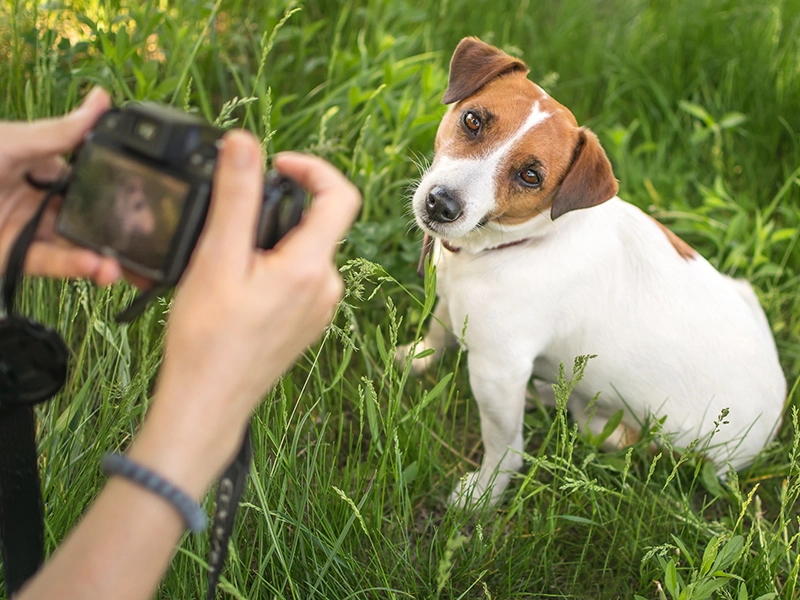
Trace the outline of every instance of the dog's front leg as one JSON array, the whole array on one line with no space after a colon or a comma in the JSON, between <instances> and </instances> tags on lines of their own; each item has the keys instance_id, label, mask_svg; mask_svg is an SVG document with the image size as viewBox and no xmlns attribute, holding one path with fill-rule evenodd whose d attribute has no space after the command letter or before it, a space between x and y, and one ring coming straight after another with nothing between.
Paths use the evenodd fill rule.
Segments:
<instances>
[{"instance_id":1,"label":"dog's front leg","mask_svg":"<svg viewBox=\"0 0 800 600\"><path fill-rule=\"evenodd\" d=\"M411 366L412 372L418 375L422 373L435 363L440 358L442 351L445 347L457 345L458 339L452 334L450 316L447 302L444 297L440 297L434 309L428 333L421 343L398 346L395 357L398 363L403 364L411 351L416 355L430 349L434 350L433 354L417 359L412 359Z\"/></svg>"},{"instance_id":2,"label":"dog's front leg","mask_svg":"<svg viewBox=\"0 0 800 600\"><path fill-rule=\"evenodd\" d=\"M497 501L511 478L511 473L521 468L522 464L524 403L527 385L532 373L533 360L525 360L517 356L504 356L471 348L468 358L471 387L479 407L484 448L484 456L480 470L465 475L452 494L450 502L464 506L470 504L488 493L491 504Z\"/></svg>"}]
</instances>

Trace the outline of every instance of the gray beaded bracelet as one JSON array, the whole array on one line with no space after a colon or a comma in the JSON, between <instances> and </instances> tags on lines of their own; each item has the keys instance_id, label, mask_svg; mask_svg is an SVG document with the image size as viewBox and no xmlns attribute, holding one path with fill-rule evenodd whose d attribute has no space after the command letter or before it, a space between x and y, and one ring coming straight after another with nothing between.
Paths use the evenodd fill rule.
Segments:
<instances>
[{"instance_id":1,"label":"gray beaded bracelet","mask_svg":"<svg viewBox=\"0 0 800 600\"><path fill-rule=\"evenodd\" d=\"M206 529L208 521L207 515L199 505L187 494L149 469L118 453L109 453L104 456L101 465L103 471L109 475L120 475L140 485L161 497L173 505L182 516L189 530L195 533L201 533Z\"/></svg>"}]
</instances>

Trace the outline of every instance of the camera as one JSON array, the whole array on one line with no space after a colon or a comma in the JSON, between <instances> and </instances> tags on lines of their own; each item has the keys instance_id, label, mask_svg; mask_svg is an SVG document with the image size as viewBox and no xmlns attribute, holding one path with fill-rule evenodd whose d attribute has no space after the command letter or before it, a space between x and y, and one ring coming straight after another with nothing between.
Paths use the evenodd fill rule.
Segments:
<instances>
[{"instance_id":1,"label":"camera","mask_svg":"<svg viewBox=\"0 0 800 600\"><path fill-rule=\"evenodd\" d=\"M77 244L116 258L123 267L148 279L161 288L176 285L186 267L207 216L217 156L223 131L194 116L173 108L152 103L136 103L113 109L103 114L75 153L56 227L59 234ZM262 209L255 234L256 246L270 250L301 218L306 195L299 185L288 177L270 173L265 180Z\"/></svg>"}]
</instances>

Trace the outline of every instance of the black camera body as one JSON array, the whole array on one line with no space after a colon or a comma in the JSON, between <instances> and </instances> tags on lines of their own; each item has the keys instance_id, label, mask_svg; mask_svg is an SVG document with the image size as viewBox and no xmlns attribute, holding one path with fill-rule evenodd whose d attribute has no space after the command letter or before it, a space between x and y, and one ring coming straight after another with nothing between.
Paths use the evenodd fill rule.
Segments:
<instances>
[{"instance_id":1,"label":"black camera body","mask_svg":"<svg viewBox=\"0 0 800 600\"><path fill-rule=\"evenodd\" d=\"M98 121L75 154L56 228L59 234L79 245L116 258L123 267L150 280L158 287L172 286L177 283L186 267L206 219L222 131L199 118L170 107L149 103L142 103L109 110ZM264 249L272 248L286 232L299 222L305 202L305 193L291 178L269 173L265 182L262 210L255 235L256 245Z\"/></svg>"}]
</instances>

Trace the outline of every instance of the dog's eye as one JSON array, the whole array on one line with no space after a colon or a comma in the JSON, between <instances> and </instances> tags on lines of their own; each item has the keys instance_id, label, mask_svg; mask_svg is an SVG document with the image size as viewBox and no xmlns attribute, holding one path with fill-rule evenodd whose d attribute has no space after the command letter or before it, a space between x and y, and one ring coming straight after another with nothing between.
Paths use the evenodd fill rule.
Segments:
<instances>
[{"instance_id":1,"label":"dog's eye","mask_svg":"<svg viewBox=\"0 0 800 600\"><path fill-rule=\"evenodd\" d=\"M482 125L482 121L480 117L475 112L471 111L466 111L463 116L463 123L466 128L470 133L474 134L478 133Z\"/></svg>"},{"instance_id":2,"label":"dog's eye","mask_svg":"<svg viewBox=\"0 0 800 600\"><path fill-rule=\"evenodd\" d=\"M540 187L542 182L540 174L536 170L528 168L522 171L518 175L523 184L529 187L536 188Z\"/></svg>"}]
</instances>

